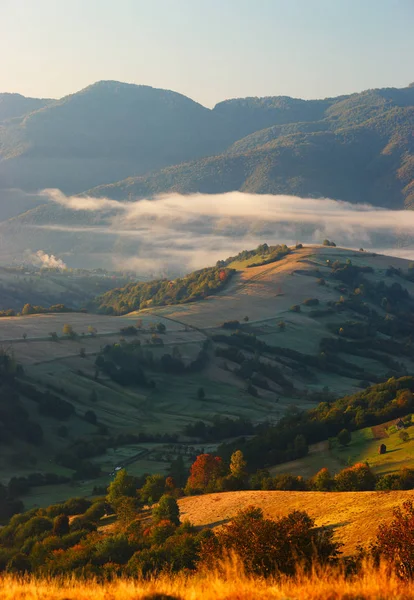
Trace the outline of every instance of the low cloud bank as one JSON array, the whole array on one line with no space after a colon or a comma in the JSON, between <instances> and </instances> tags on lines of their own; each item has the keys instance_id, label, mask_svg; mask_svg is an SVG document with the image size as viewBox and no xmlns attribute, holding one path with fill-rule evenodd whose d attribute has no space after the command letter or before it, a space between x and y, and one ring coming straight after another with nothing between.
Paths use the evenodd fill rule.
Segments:
<instances>
[{"instance_id":1,"label":"low cloud bank","mask_svg":"<svg viewBox=\"0 0 414 600\"><path fill-rule=\"evenodd\" d=\"M68 220L63 217L58 224L39 226L44 230L66 234L76 234L78 240L88 235L88 248L95 253L105 251L112 259L112 267L133 269L143 272L185 272L190 269L199 268L264 242L271 244L282 243L320 243L326 237L343 246L380 250L385 249L396 256L403 251L405 257L414 258L414 237L414 211L393 211L366 205L357 205L325 198L318 199L279 195L259 195L234 192L223 194L194 194L188 195L170 194L132 202L120 202L107 198L66 196L58 190L45 190L41 193L51 202L71 213L70 226L66 225Z\"/></svg>"}]
</instances>

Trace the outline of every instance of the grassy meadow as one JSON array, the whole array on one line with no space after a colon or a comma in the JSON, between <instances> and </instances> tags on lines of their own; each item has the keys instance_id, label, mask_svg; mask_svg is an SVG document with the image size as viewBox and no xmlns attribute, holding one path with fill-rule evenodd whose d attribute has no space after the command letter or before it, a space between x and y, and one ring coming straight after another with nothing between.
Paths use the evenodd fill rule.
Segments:
<instances>
[{"instance_id":1,"label":"grassy meadow","mask_svg":"<svg viewBox=\"0 0 414 600\"><path fill-rule=\"evenodd\" d=\"M348 466L352 465L358 462L367 462L374 473L382 475L395 472L404 467L414 469L414 428L411 424L405 430L409 437L408 441L403 441L400 437L400 432L397 428L394 421L356 431L351 433L351 442L346 446L341 446L335 439L310 446L309 453L306 457L270 468L271 474L288 473L299 475L309 478L324 466L333 474ZM386 444L386 454L379 454L379 444Z\"/></svg>"},{"instance_id":2,"label":"grassy meadow","mask_svg":"<svg viewBox=\"0 0 414 600\"><path fill-rule=\"evenodd\" d=\"M367 565L361 573L353 577L345 577L343 573L334 569L318 570L310 574L297 575L295 578L267 579L245 576L241 566L235 559L218 566L216 571L201 572L192 576L162 576L150 581L119 579L111 582L99 583L92 580L82 581L67 579L16 579L8 575L0 579L0 592L2 600L249 600L408 600L414 598L414 583L403 582L385 567L375 569Z\"/></svg>"}]
</instances>

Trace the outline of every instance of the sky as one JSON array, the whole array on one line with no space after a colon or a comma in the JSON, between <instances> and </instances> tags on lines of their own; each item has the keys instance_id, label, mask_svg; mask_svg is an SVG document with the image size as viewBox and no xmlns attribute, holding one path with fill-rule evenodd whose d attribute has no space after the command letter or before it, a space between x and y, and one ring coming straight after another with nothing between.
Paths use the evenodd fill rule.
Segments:
<instances>
[{"instance_id":1,"label":"sky","mask_svg":"<svg viewBox=\"0 0 414 600\"><path fill-rule=\"evenodd\" d=\"M233 97L283 95L306 98L319 98L340 95L377 87L403 87L414 81L414 0L0 0L0 92L17 92L27 96L58 98L77 91L99 80L115 80L169 89L182 93L209 107L222 100Z\"/></svg>"}]
</instances>

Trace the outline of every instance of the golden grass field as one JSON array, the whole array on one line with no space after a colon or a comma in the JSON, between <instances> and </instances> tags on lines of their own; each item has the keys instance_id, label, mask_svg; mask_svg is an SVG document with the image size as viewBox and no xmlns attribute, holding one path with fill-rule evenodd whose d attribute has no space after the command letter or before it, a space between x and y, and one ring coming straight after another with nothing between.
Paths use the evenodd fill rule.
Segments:
<instances>
[{"instance_id":1,"label":"golden grass field","mask_svg":"<svg viewBox=\"0 0 414 600\"><path fill-rule=\"evenodd\" d=\"M224 524L241 510L250 505L258 506L263 510L265 517L274 518L285 516L294 510L305 510L315 521L317 526L325 526L334 528L337 539L344 543L342 550L345 555L353 553L358 545L368 545L375 537L379 523L391 520L393 507L401 505L407 499L414 500L414 490L406 491L372 492L304 492L282 491L248 491L217 493L207 495L187 497L179 500L181 520L187 519L195 525L216 526Z\"/></svg>"},{"instance_id":2,"label":"golden grass field","mask_svg":"<svg viewBox=\"0 0 414 600\"><path fill-rule=\"evenodd\" d=\"M358 576L347 578L339 571L332 569L321 570L309 575L300 575L293 579L267 580L244 575L240 565L234 560L230 560L215 572L201 572L192 576L163 576L152 581L139 581L121 579L102 584L90 581L83 582L69 579L63 580L57 579L46 581L32 579L20 580L7 576L0 580L0 595L3 600L411 600L414 596L414 584L400 580L384 566L377 570L367 566Z\"/></svg>"}]
</instances>

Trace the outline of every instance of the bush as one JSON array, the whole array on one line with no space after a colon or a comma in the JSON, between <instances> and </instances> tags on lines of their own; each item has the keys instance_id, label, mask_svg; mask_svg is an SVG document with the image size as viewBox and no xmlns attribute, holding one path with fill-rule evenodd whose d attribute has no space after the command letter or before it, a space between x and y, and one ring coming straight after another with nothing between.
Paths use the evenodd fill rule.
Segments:
<instances>
[{"instance_id":1,"label":"bush","mask_svg":"<svg viewBox=\"0 0 414 600\"><path fill-rule=\"evenodd\" d=\"M334 479L335 483L335 489L338 491L367 491L375 489L376 480L374 475L367 464L361 463L354 464L354 466L344 469L337 474Z\"/></svg>"},{"instance_id":2,"label":"bush","mask_svg":"<svg viewBox=\"0 0 414 600\"><path fill-rule=\"evenodd\" d=\"M218 551L234 551L241 559L247 572L263 576L269 576L279 573L293 575L298 567L305 569L309 568L316 563L324 563L328 562L337 556L340 545L332 541L334 531L316 528L313 520L303 511L294 511L287 516L276 521L264 519L262 510L252 506L239 512L228 525L224 525L217 533Z\"/></svg>"},{"instance_id":3,"label":"bush","mask_svg":"<svg viewBox=\"0 0 414 600\"><path fill-rule=\"evenodd\" d=\"M337 439L340 445L343 446L347 446L351 441L351 433L346 429L342 429L338 434Z\"/></svg>"},{"instance_id":4,"label":"bush","mask_svg":"<svg viewBox=\"0 0 414 600\"><path fill-rule=\"evenodd\" d=\"M380 556L384 558L394 566L399 576L404 579L414 579L414 507L412 501L405 501L402 508L396 507L393 512L393 520L389 523L380 525L373 551L376 556Z\"/></svg>"},{"instance_id":5,"label":"bush","mask_svg":"<svg viewBox=\"0 0 414 600\"><path fill-rule=\"evenodd\" d=\"M163 495L160 500L157 506L155 506L152 512L153 521L157 523L164 520L167 520L177 526L181 523L179 517L180 513L178 505L176 499L169 495Z\"/></svg>"},{"instance_id":6,"label":"bush","mask_svg":"<svg viewBox=\"0 0 414 600\"><path fill-rule=\"evenodd\" d=\"M308 298L303 301L302 304L306 306L315 306L319 305L319 300L316 298Z\"/></svg>"}]
</instances>

